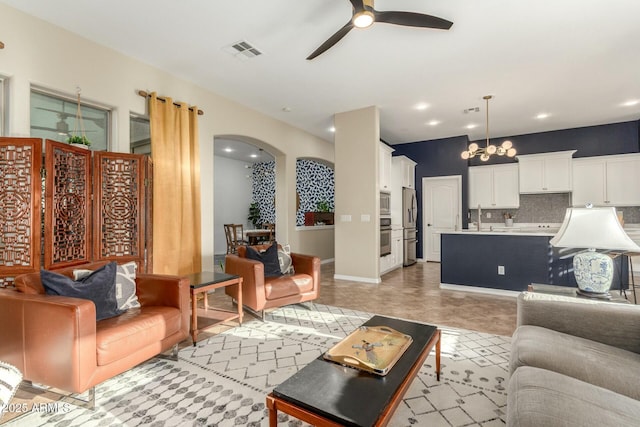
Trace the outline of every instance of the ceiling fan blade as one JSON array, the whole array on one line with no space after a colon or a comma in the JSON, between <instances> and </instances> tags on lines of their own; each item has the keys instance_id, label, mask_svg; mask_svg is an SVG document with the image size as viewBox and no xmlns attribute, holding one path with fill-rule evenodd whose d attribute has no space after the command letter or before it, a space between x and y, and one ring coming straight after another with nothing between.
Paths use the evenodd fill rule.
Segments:
<instances>
[{"instance_id":1,"label":"ceiling fan blade","mask_svg":"<svg viewBox=\"0 0 640 427\"><path fill-rule=\"evenodd\" d=\"M351 20L339 30L327 40L318 48L310 55L305 59L312 60L326 51L334 45L339 41L352 29L354 25Z\"/></svg>"},{"instance_id":2,"label":"ceiling fan blade","mask_svg":"<svg viewBox=\"0 0 640 427\"><path fill-rule=\"evenodd\" d=\"M396 11L374 11L375 22L387 23L406 26L430 28L447 30L451 28L453 22L440 18L429 15L410 12Z\"/></svg>"}]
</instances>

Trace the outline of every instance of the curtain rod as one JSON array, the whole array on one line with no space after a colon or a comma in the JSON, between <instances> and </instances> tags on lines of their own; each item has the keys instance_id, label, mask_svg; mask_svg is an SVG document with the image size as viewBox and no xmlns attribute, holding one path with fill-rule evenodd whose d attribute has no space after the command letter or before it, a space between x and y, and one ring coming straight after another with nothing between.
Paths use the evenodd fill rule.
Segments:
<instances>
[{"instance_id":1,"label":"curtain rod","mask_svg":"<svg viewBox=\"0 0 640 427\"><path fill-rule=\"evenodd\" d=\"M137 90L137 94L145 98L150 97L150 94L147 92L143 90L139 90L138 92ZM166 102L166 98L160 97L158 97L156 98L162 102ZM204 113L203 111L198 109L197 112L198 115L204 115ZM189 107L189 110L193 111L193 107ZM174 105L179 106L179 104L174 102Z\"/></svg>"}]
</instances>

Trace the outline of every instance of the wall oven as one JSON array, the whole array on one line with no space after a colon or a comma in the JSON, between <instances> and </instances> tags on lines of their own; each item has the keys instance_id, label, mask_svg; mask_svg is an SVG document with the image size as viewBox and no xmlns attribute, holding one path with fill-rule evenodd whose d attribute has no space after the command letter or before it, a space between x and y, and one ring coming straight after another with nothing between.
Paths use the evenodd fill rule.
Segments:
<instances>
[{"instance_id":1,"label":"wall oven","mask_svg":"<svg viewBox=\"0 0 640 427\"><path fill-rule=\"evenodd\" d=\"M379 212L381 216L390 216L391 214L391 204L390 200L391 198L391 194L387 192L380 192L380 212Z\"/></svg>"},{"instance_id":2,"label":"wall oven","mask_svg":"<svg viewBox=\"0 0 640 427\"><path fill-rule=\"evenodd\" d=\"M391 233L391 218L380 218L380 257L385 256L391 254L391 246L392 242Z\"/></svg>"}]
</instances>

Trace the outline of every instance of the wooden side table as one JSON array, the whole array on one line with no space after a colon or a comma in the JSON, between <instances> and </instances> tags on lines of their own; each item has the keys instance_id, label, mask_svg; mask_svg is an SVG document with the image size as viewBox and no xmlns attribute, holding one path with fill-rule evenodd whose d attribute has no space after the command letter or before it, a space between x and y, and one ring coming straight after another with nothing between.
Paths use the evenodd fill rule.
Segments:
<instances>
[{"instance_id":1,"label":"wooden side table","mask_svg":"<svg viewBox=\"0 0 640 427\"><path fill-rule=\"evenodd\" d=\"M242 294L242 277L240 276L208 271L187 275L190 281L190 288L192 308L191 313L191 336L195 347L198 333L203 330L198 328L198 316L214 320L215 324L231 320L238 319L241 325L243 317ZM206 293L211 290L228 286L238 286L237 313L228 310L218 309L210 309L208 303ZM205 292L203 309L197 308L197 295Z\"/></svg>"}]
</instances>

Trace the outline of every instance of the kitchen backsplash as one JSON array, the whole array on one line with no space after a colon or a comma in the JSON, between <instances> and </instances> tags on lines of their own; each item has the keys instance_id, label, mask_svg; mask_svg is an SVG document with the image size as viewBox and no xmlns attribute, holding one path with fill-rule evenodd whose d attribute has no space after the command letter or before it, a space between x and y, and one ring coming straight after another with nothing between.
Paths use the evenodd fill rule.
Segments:
<instances>
[{"instance_id":1,"label":"kitchen backsplash","mask_svg":"<svg viewBox=\"0 0 640 427\"><path fill-rule=\"evenodd\" d=\"M570 193L562 193L558 194L520 194L520 209L482 209L482 223L500 223L504 222L504 214L508 213L512 215L515 223L562 223L567 208L571 206L571 197ZM623 217L626 224L640 224L640 207L622 207L616 209L623 212ZM470 222L477 222L477 209L470 209ZM487 218L486 213L491 213L491 218Z\"/></svg>"}]
</instances>

